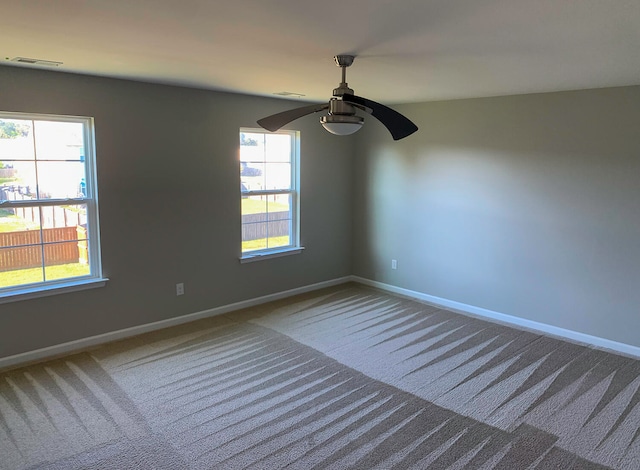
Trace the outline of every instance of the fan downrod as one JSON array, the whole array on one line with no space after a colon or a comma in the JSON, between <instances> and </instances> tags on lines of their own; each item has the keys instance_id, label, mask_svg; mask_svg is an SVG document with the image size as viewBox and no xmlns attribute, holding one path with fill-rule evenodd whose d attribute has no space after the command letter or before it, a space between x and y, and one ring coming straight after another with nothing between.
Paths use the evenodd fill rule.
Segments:
<instances>
[{"instance_id":1,"label":"fan downrod","mask_svg":"<svg viewBox=\"0 0 640 470\"><path fill-rule=\"evenodd\" d=\"M333 90L333 97L340 97L346 94L354 94L353 89L349 88L346 79L346 68L352 65L352 64L356 56L348 55L335 55L334 58L336 65L340 67L342 72L342 78L341 82L338 87Z\"/></svg>"}]
</instances>

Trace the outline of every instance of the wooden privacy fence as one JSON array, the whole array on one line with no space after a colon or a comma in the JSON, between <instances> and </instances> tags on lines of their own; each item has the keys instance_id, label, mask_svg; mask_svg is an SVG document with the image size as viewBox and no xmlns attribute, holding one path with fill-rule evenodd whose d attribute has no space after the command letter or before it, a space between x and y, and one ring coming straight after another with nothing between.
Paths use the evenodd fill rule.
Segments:
<instances>
[{"instance_id":1,"label":"wooden privacy fence","mask_svg":"<svg viewBox=\"0 0 640 470\"><path fill-rule=\"evenodd\" d=\"M42 256L44 251L45 262L47 266L79 262L84 264L88 263L86 228L82 226L72 226L37 230L0 233L0 257L0 271L41 267L43 263ZM42 232L44 247L40 244L40 236Z\"/></svg>"},{"instance_id":2,"label":"wooden privacy fence","mask_svg":"<svg viewBox=\"0 0 640 470\"><path fill-rule=\"evenodd\" d=\"M269 213L270 220L268 222L264 213L252 214L247 214L242 216L242 241L246 241L259 239L263 239L269 237L277 237L289 235L290 229L289 211L283 211L281 212Z\"/></svg>"}]
</instances>

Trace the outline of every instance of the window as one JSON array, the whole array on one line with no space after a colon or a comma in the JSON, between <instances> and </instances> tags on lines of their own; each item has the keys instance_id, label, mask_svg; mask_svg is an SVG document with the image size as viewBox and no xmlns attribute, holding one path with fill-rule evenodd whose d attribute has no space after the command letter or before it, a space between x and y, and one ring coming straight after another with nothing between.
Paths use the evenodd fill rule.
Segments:
<instances>
[{"instance_id":1,"label":"window","mask_svg":"<svg viewBox=\"0 0 640 470\"><path fill-rule=\"evenodd\" d=\"M98 218L93 137L93 123L92 118L11 113L0 112L0 301L39 296L60 289L73 290L96 286L102 282L99 253Z\"/></svg>"},{"instance_id":2,"label":"window","mask_svg":"<svg viewBox=\"0 0 640 470\"><path fill-rule=\"evenodd\" d=\"M296 253L303 249L299 243L298 191L299 133L292 131L280 131L273 133L250 129L240 129L240 172L242 228L242 257L244 261L285 254Z\"/></svg>"}]
</instances>

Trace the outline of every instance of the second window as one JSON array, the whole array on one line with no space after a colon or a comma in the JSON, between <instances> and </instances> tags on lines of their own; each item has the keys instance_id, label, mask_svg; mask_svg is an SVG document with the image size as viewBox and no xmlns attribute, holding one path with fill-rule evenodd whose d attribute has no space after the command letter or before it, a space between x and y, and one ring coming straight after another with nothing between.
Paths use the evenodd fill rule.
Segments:
<instances>
[{"instance_id":1,"label":"second window","mask_svg":"<svg viewBox=\"0 0 640 470\"><path fill-rule=\"evenodd\" d=\"M240 167L242 210L242 256L248 256L283 251L299 247L298 222L298 164L299 134L294 131L283 131L272 133L251 129L240 129Z\"/></svg>"}]
</instances>

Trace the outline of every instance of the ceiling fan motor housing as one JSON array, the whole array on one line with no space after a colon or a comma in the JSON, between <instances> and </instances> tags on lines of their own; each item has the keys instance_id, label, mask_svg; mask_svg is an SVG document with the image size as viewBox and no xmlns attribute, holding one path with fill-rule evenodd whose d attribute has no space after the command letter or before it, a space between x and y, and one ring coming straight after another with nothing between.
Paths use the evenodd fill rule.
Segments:
<instances>
[{"instance_id":1,"label":"ceiling fan motor housing","mask_svg":"<svg viewBox=\"0 0 640 470\"><path fill-rule=\"evenodd\" d=\"M329 108L328 113L334 115L355 115L356 110L354 105L340 99L332 98L329 102Z\"/></svg>"},{"instance_id":2,"label":"ceiling fan motor housing","mask_svg":"<svg viewBox=\"0 0 640 470\"><path fill-rule=\"evenodd\" d=\"M349 124L358 126L358 128L363 125L364 120L361 116L356 116L356 108L351 104L336 98L332 98L329 102L329 113L319 119L322 124Z\"/></svg>"}]
</instances>

